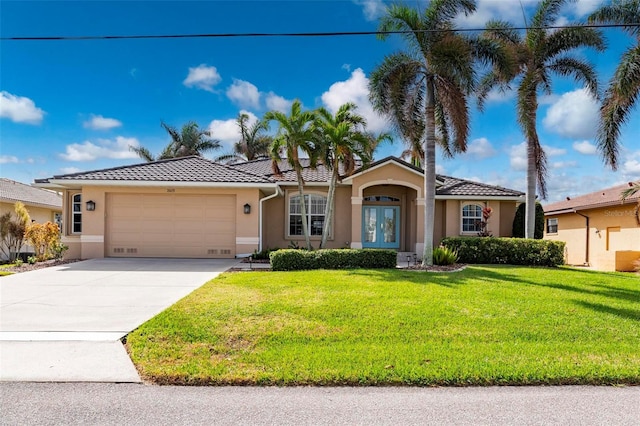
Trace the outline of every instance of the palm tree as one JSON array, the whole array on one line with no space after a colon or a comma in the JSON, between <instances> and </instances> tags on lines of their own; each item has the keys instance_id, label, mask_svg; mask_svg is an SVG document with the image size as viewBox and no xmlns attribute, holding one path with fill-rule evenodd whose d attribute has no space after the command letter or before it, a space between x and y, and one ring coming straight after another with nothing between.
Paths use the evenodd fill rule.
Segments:
<instances>
[{"instance_id":1,"label":"palm tree","mask_svg":"<svg viewBox=\"0 0 640 426\"><path fill-rule=\"evenodd\" d=\"M161 121L161 125L171 137L171 141L163 150L156 159L146 147L131 147L129 149L148 162L165 159L195 155L200 156L207 151L216 150L220 148L220 141L212 139L210 131L199 128L198 124L192 121L184 124L180 132L175 128Z\"/></svg>"},{"instance_id":2,"label":"palm tree","mask_svg":"<svg viewBox=\"0 0 640 426\"><path fill-rule=\"evenodd\" d=\"M431 266L433 262L433 246L435 203L435 149L437 140L447 155L465 151L469 128L469 119L467 95L473 89L475 80L474 63L476 56L488 57L489 44L476 43L471 39L456 32L453 21L461 12L467 15L475 11L475 0L432 0L422 14L404 5L391 5L379 25L379 31L408 31L402 34L410 49L410 53L397 53L386 57L371 75L369 88L371 101L375 109L390 118L397 131L409 141L416 152L414 159L422 155L416 145L424 144L425 201L423 266Z\"/></svg>"},{"instance_id":3,"label":"palm tree","mask_svg":"<svg viewBox=\"0 0 640 426\"><path fill-rule=\"evenodd\" d=\"M600 51L605 49L602 35L599 30L582 26L557 29L553 31L545 29L558 20L560 10L568 0L542 0L538 5L533 17L523 38L509 23L502 21L492 21L488 23L484 36L502 43L513 53L518 62L517 73L495 73L484 78L480 88L480 104L491 88L497 85L508 88L511 80L517 79L517 109L518 121L525 135L527 146L527 178L525 228L525 238L534 238L536 186L544 200L547 196L546 180L547 168L546 155L540 143L536 127L539 91L551 95L551 74L572 78L586 85L587 90L594 96L598 97L598 86L597 77L592 65L585 61L569 54L573 50L584 47L591 47Z\"/></svg>"},{"instance_id":4,"label":"palm tree","mask_svg":"<svg viewBox=\"0 0 640 426\"><path fill-rule=\"evenodd\" d=\"M372 160L373 152L380 142L390 137L386 133L376 137L366 132L366 120L356 113L357 106L351 102L342 105L334 115L323 107L317 110L318 119L315 125L317 132L317 146L319 159L328 169L330 174L324 223L320 248L324 248L331 229L335 205L335 192L337 183L340 178L340 166L342 165L342 176L350 176L355 170L359 158L365 166Z\"/></svg>"},{"instance_id":5,"label":"palm tree","mask_svg":"<svg viewBox=\"0 0 640 426\"><path fill-rule=\"evenodd\" d=\"M306 247L308 251L312 249L310 241L307 219L307 212L304 194L304 180L302 174L303 167L299 156L300 152L308 154L312 168L316 165L316 150L313 142L316 137L313 124L316 119L316 114L311 111L302 111L302 106L300 101L296 99L292 104L289 116L279 111L270 111L265 114L264 122L277 121L279 128L270 148L270 156L272 160L272 167L275 174L281 175L279 164L284 154L289 165L295 170L297 179L301 210L302 226Z\"/></svg>"},{"instance_id":6,"label":"palm tree","mask_svg":"<svg viewBox=\"0 0 640 426\"><path fill-rule=\"evenodd\" d=\"M620 127L629 119L629 114L640 94L640 25L640 0L615 0L612 4L603 6L592 14L589 18L589 22L595 22L621 24L624 31L635 38L636 43L625 51L606 91L600 111L601 115L601 121L598 131L598 146L604 158L605 163L616 170L618 160Z\"/></svg>"},{"instance_id":7,"label":"palm tree","mask_svg":"<svg viewBox=\"0 0 640 426\"><path fill-rule=\"evenodd\" d=\"M257 159L269 157L269 151L273 138L264 134L268 127L264 121L258 121L248 127L248 122L250 118L248 114L244 113L240 113L236 119L236 122L240 130L240 140L235 143L233 153L220 156L216 158L216 161L230 163L246 161L251 161Z\"/></svg>"},{"instance_id":8,"label":"palm tree","mask_svg":"<svg viewBox=\"0 0 640 426\"><path fill-rule=\"evenodd\" d=\"M629 188L625 189L621 194L621 199L624 200L640 192L640 181L635 181L637 182L630 182L629 184ZM638 204L640 205L640 200L638 200Z\"/></svg>"}]
</instances>

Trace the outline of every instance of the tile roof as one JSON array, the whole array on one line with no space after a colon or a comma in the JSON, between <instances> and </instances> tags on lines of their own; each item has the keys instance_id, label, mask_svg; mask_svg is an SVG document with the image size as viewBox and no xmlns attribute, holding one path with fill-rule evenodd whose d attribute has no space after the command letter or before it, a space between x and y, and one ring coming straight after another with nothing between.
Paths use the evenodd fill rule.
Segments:
<instances>
[{"instance_id":1,"label":"tile roof","mask_svg":"<svg viewBox=\"0 0 640 426\"><path fill-rule=\"evenodd\" d=\"M447 196L472 196L503 197L518 197L526 195L522 192L498 186L490 185L473 181L462 179L441 175L437 175L437 179L442 180L444 184L436 188L436 195Z\"/></svg>"},{"instance_id":2,"label":"tile roof","mask_svg":"<svg viewBox=\"0 0 640 426\"><path fill-rule=\"evenodd\" d=\"M543 206L545 213L549 214L553 212L561 212L574 210L581 210L600 207L637 202L640 198L640 193L637 193L623 202L621 199L621 192L628 188L630 184L623 184L575 197L568 197L565 200L549 204Z\"/></svg>"},{"instance_id":3,"label":"tile roof","mask_svg":"<svg viewBox=\"0 0 640 426\"><path fill-rule=\"evenodd\" d=\"M269 184L282 183L297 183L296 171L284 160L278 162L282 175L274 175L270 159L261 159L241 163L225 165L197 156L191 156L99 170L54 176L48 179L37 179L36 183L50 183L51 180L67 181L96 181L181 182ZM445 176L437 175L436 179L443 184L437 187L436 195L468 197L478 196L499 197L519 197L524 195L522 192L472 181ZM300 159L303 169L302 173L305 183L327 183L330 177L328 169L320 163L314 170L310 167L308 159ZM421 169L395 157L388 157L373 163L368 167L373 167L390 161L394 161L411 169L418 173L422 173ZM354 173L364 173L368 169L360 167Z\"/></svg>"},{"instance_id":4,"label":"tile roof","mask_svg":"<svg viewBox=\"0 0 640 426\"><path fill-rule=\"evenodd\" d=\"M150 182L154 181L171 182L247 183L270 183L269 180L254 174L245 172L226 165L220 164L198 156L189 156L113 168L55 176L53 178L36 180L37 183L47 183L52 180L113 181L131 181Z\"/></svg>"},{"instance_id":5,"label":"tile roof","mask_svg":"<svg viewBox=\"0 0 640 426\"><path fill-rule=\"evenodd\" d=\"M35 187L8 179L4 178L0 178L0 200L13 203L17 201L20 201L26 204L50 207L61 209L62 205L62 198L58 193Z\"/></svg>"}]
</instances>

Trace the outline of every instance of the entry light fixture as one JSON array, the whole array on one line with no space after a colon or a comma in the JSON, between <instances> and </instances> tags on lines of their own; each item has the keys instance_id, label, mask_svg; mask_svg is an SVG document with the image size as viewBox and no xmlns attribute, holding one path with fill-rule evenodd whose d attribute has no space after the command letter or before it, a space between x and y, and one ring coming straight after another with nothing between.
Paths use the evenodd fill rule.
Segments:
<instances>
[{"instance_id":1,"label":"entry light fixture","mask_svg":"<svg viewBox=\"0 0 640 426\"><path fill-rule=\"evenodd\" d=\"M95 211L96 205L96 204L94 201L90 200L86 202L86 210L89 211Z\"/></svg>"},{"instance_id":2,"label":"entry light fixture","mask_svg":"<svg viewBox=\"0 0 640 426\"><path fill-rule=\"evenodd\" d=\"M250 214L251 212L251 205L248 203L247 202L244 206L244 214Z\"/></svg>"}]
</instances>

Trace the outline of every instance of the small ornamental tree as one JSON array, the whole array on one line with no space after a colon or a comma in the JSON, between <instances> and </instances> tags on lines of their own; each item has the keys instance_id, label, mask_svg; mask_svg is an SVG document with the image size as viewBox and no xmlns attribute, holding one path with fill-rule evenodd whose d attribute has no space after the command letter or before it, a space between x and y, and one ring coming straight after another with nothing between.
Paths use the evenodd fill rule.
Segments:
<instances>
[{"instance_id":1,"label":"small ornamental tree","mask_svg":"<svg viewBox=\"0 0 640 426\"><path fill-rule=\"evenodd\" d=\"M525 202L519 205L516 211L512 227L512 237L524 238L525 234ZM535 226L534 235L534 239L542 239L544 231L544 209L540 203L536 203Z\"/></svg>"},{"instance_id":2,"label":"small ornamental tree","mask_svg":"<svg viewBox=\"0 0 640 426\"><path fill-rule=\"evenodd\" d=\"M31 221L28 211L22 202L16 202L14 205L14 211L15 215L10 212L6 213L0 217L0 250L12 263L18 256L24 240L24 235L27 225Z\"/></svg>"},{"instance_id":3,"label":"small ornamental tree","mask_svg":"<svg viewBox=\"0 0 640 426\"><path fill-rule=\"evenodd\" d=\"M55 257L55 247L59 244L60 232L58 225L51 222L47 222L43 224L35 223L26 225L25 238L34 248L35 256L38 261L43 261Z\"/></svg>"}]
</instances>

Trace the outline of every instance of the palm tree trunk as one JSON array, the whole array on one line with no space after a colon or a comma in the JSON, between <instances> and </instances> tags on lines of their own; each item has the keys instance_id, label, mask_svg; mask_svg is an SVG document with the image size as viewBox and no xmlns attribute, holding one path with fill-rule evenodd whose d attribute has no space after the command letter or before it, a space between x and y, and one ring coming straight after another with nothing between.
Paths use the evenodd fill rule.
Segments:
<instances>
[{"instance_id":1,"label":"palm tree trunk","mask_svg":"<svg viewBox=\"0 0 640 426\"><path fill-rule=\"evenodd\" d=\"M532 143L527 143L527 185L526 194L525 217L525 238L533 239L535 234L535 218L536 184L536 178L537 180L535 151Z\"/></svg>"},{"instance_id":2,"label":"palm tree trunk","mask_svg":"<svg viewBox=\"0 0 640 426\"><path fill-rule=\"evenodd\" d=\"M306 247L307 251L312 249L310 241L307 219L308 219L307 215L306 204L304 196L303 187L303 180L301 172L299 169L296 169L296 173L298 182L298 191L299 191L301 207L302 223L303 232L305 240Z\"/></svg>"},{"instance_id":3,"label":"palm tree trunk","mask_svg":"<svg viewBox=\"0 0 640 426\"><path fill-rule=\"evenodd\" d=\"M325 218L321 242L319 248L325 248L326 244L330 231L331 227L331 223L334 211L334 207L335 191L337 183L338 177L338 169L336 164L334 164L328 190L327 199L327 204L325 210Z\"/></svg>"},{"instance_id":4,"label":"palm tree trunk","mask_svg":"<svg viewBox=\"0 0 640 426\"><path fill-rule=\"evenodd\" d=\"M426 126L424 182L425 192L424 233L424 245L422 265L424 267L433 265L433 245L434 227L435 205L435 146L436 142L435 133L435 98L433 77L427 78L426 103Z\"/></svg>"}]
</instances>

